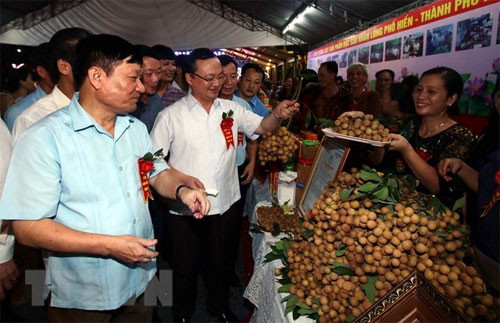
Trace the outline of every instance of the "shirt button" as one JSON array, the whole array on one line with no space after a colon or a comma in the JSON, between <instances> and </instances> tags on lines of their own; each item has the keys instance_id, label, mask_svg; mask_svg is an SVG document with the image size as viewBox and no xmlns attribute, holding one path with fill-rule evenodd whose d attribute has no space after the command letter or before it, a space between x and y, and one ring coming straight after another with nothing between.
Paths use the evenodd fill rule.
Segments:
<instances>
[{"instance_id":1,"label":"shirt button","mask_svg":"<svg viewBox=\"0 0 500 323\"><path fill-rule=\"evenodd\" d=\"M71 125L67 122L64 123L64 124L69 127Z\"/></svg>"},{"instance_id":2,"label":"shirt button","mask_svg":"<svg viewBox=\"0 0 500 323\"><path fill-rule=\"evenodd\" d=\"M127 192L126 196L127 194L127 197L129 197L131 196L130 192Z\"/></svg>"},{"instance_id":3,"label":"shirt button","mask_svg":"<svg viewBox=\"0 0 500 323\"><path fill-rule=\"evenodd\" d=\"M123 169L123 167L121 166L119 166L119 170L122 171Z\"/></svg>"}]
</instances>

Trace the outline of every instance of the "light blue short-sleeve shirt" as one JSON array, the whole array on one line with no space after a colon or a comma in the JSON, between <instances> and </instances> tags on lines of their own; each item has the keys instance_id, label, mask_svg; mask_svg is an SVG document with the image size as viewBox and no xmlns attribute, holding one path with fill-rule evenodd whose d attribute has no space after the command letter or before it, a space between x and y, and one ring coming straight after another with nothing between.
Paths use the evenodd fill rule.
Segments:
<instances>
[{"instance_id":1,"label":"light blue short-sleeve shirt","mask_svg":"<svg viewBox=\"0 0 500 323\"><path fill-rule=\"evenodd\" d=\"M154 151L145 125L132 116L126 115L117 116L114 137L98 124L80 105L76 94L68 107L58 110L26 130L21 136L15 146L0 205L2 219L19 220L35 220L50 218L75 230L110 235L132 235L145 238L153 238L153 228L147 204L144 203L137 162L145 153ZM130 298L142 294L156 271L156 262L125 264L114 259L88 255L52 253L48 259L45 291L51 291L51 307L72 308L91 310L108 310L120 307ZM168 167L162 159L155 163L155 169L149 176L154 176Z\"/></svg>"}]
</instances>

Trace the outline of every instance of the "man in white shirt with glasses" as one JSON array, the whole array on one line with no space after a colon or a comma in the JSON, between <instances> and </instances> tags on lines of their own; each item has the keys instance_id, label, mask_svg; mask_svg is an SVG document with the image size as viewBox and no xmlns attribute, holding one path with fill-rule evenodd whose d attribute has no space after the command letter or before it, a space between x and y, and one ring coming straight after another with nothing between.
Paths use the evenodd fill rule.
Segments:
<instances>
[{"instance_id":1,"label":"man in white shirt with glasses","mask_svg":"<svg viewBox=\"0 0 500 323\"><path fill-rule=\"evenodd\" d=\"M240 197L236 159L238 132L243 132L246 136L255 139L261 134L275 129L283 119L289 118L298 108L298 104L292 101L284 101L266 118L261 117L231 101L217 98L225 79L222 67L218 59L208 48L198 48L189 55L185 73L186 80L192 91L186 96L158 114L151 136L154 145L170 153L169 164L175 170L198 179L202 182L207 191L214 194L209 197L212 207L208 215L200 220L192 221L189 216L191 212L179 204L170 204L170 213L167 218L167 238L172 249L174 316L174 321L187 322L194 311L196 298L196 284L199 271L199 261L201 253L208 253L207 290L208 288L207 307L208 312L221 322L233 322L239 320L229 309L229 278L232 268L230 243L237 230L238 219L241 215L236 212L235 203Z\"/></svg>"}]
</instances>

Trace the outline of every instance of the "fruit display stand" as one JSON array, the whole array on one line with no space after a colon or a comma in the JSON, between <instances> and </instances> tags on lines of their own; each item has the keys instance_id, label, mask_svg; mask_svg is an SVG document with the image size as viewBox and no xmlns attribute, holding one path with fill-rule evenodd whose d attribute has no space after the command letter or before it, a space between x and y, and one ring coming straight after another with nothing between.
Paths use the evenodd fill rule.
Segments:
<instances>
[{"instance_id":1,"label":"fruit display stand","mask_svg":"<svg viewBox=\"0 0 500 323\"><path fill-rule=\"evenodd\" d=\"M475 319L495 321L498 316L498 301L485 291L483 280L474 267L465 265L464 260L468 247L466 228L459 223L459 214L444 207L435 197L423 195L415 191L415 183L409 178L399 178L377 172L368 168L339 174L349 149L338 155L325 153L330 142L334 148L345 147L335 139L324 139L317 155L303 198L298 206L304 218L300 234L283 234L274 237L269 233L252 233L255 268L244 296L256 306L252 322L330 321L386 322L391 321L462 321ZM335 160L338 167L320 167L322 163ZM250 221L257 222L254 206ZM255 205L264 200L255 195ZM261 194L267 189L267 185L261 185Z\"/></svg>"}]
</instances>

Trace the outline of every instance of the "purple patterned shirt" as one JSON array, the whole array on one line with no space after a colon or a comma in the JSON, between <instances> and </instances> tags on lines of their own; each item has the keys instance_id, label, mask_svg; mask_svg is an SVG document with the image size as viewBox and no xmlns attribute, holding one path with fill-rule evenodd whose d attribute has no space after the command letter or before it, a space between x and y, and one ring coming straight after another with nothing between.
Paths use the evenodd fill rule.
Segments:
<instances>
[{"instance_id":1,"label":"purple patterned shirt","mask_svg":"<svg viewBox=\"0 0 500 323\"><path fill-rule=\"evenodd\" d=\"M186 93L181 90L178 89L171 85L169 85L166 91L162 97L161 100L162 109L174 103L185 96L186 96Z\"/></svg>"}]
</instances>

